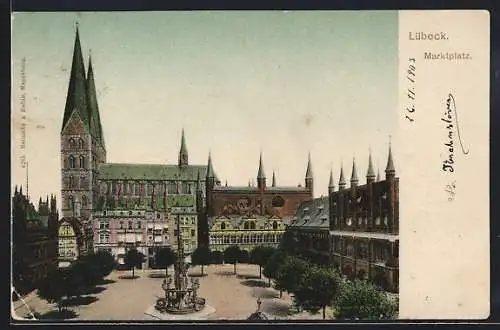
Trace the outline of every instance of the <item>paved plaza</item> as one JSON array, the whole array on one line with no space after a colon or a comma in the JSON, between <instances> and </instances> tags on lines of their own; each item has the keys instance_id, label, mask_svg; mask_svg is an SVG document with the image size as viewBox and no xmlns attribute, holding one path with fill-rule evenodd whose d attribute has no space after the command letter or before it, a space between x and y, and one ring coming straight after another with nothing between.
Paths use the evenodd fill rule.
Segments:
<instances>
[{"instance_id":1,"label":"paved plaza","mask_svg":"<svg viewBox=\"0 0 500 330\"><path fill-rule=\"evenodd\" d=\"M207 320L244 320L257 309L257 299L261 298L262 302L261 309L270 319L322 319L322 313L312 315L306 312L295 313L291 307L291 297L286 293L279 299L279 291L267 287L267 278L258 279L259 269L257 265L238 264L236 277L233 273L233 265L212 265L203 268L207 276L199 277L200 283L199 296L205 298L208 305L215 307L215 312L208 316ZM74 320L154 320L144 313L163 293L161 286L163 278L159 277L153 278L154 274L163 274L166 270L137 270L135 274L140 276L136 279L125 279L119 277L130 275L132 271L115 271L107 277L109 283L97 287L94 293L87 295L84 304L68 307L77 314ZM43 315L57 308L32 293L23 299L33 311ZM15 301L16 315L24 316L28 311L21 301ZM189 275L196 276L200 274L201 267L194 267L189 270ZM174 273L171 267L169 274ZM332 314L328 310L327 315Z\"/></svg>"}]
</instances>

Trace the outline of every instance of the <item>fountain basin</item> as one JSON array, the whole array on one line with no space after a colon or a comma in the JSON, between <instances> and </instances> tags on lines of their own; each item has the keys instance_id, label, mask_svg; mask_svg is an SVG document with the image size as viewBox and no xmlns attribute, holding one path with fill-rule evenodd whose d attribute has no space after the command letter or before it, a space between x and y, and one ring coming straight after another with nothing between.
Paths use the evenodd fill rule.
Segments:
<instances>
[{"instance_id":1,"label":"fountain basin","mask_svg":"<svg viewBox=\"0 0 500 330\"><path fill-rule=\"evenodd\" d=\"M212 314L217 310L209 305L204 305L202 310L189 313L177 313L161 312L156 309L155 305L151 305L145 312L145 320L155 320L172 321L176 321L187 320L185 321L194 320L204 320L208 318Z\"/></svg>"}]
</instances>

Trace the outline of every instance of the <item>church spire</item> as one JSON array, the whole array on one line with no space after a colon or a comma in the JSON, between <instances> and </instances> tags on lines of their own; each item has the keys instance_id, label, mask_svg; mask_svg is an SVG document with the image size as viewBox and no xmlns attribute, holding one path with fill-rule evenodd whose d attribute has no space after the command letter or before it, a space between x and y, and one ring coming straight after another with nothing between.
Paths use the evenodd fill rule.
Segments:
<instances>
[{"instance_id":1,"label":"church spire","mask_svg":"<svg viewBox=\"0 0 500 330\"><path fill-rule=\"evenodd\" d=\"M216 179L215 178L215 174L213 168L211 156L211 152L209 152L208 160L207 171L206 178Z\"/></svg>"},{"instance_id":2,"label":"church spire","mask_svg":"<svg viewBox=\"0 0 500 330\"><path fill-rule=\"evenodd\" d=\"M87 104L86 85L85 68L81 49L78 25L77 23L72 64L65 107L62 129L65 127L69 119L73 113L77 113L85 126L89 128L89 112Z\"/></svg>"},{"instance_id":3,"label":"church spire","mask_svg":"<svg viewBox=\"0 0 500 330\"><path fill-rule=\"evenodd\" d=\"M333 192L335 188L334 184L333 173L333 169L331 169L330 173L330 177L329 181L328 190L331 192Z\"/></svg>"},{"instance_id":4,"label":"church spire","mask_svg":"<svg viewBox=\"0 0 500 330\"><path fill-rule=\"evenodd\" d=\"M356 165L355 158L353 158L352 172L350 181L351 183L351 187L353 187L357 186L359 179L358 181L357 170Z\"/></svg>"},{"instance_id":5,"label":"church spire","mask_svg":"<svg viewBox=\"0 0 500 330\"><path fill-rule=\"evenodd\" d=\"M98 106L96 89L95 85L93 69L91 54L89 54L89 63L87 76L86 83L86 90L89 109L90 121L90 131L93 136L104 146L104 141Z\"/></svg>"},{"instance_id":6,"label":"church spire","mask_svg":"<svg viewBox=\"0 0 500 330\"><path fill-rule=\"evenodd\" d=\"M339 180L339 190L343 190L344 189L346 185L346 181L344 175L343 168L343 164L341 163L340 177Z\"/></svg>"},{"instance_id":7,"label":"church spire","mask_svg":"<svg viewBox=\"0 0 500 330\"><path fill-rule=\"evenodd\" d=\"M275 172L273 169L272 182L272 187L276 187L276 181Z\"/></svg>"},{"instance_id":8,"label":"church spire","mask_svg":"<svg viewBox=\"0 0 500 330\"><path fill-rule=\"evenodd\" d=\"M386 174L386 178L393 177L395 176L395 169L392 154L391 142L389 142L389 149L387 165L385 170Z\"/></svg>"},{"instance_id":9,"label":"church spire","mask_svg":"<svg viewBox=\"0 0 500 330\"><path fill-rule=\"evenodd\" d=\"M259 165L257 179L265 179L266 177L264 171L263 160L262 155L262 151L260 154Z\"/></svg>"},{"instance_id":10,"label":"church spire","mask_svg":"<svg viewBox=\"0 0 500 330\"><path fill-rule=\"evenodd\" d=\"M259 188L264 189L266 185L266 178L264 170L262 153L261 151L260 156L259 163L259 167L257 177L257 184Z\"/></svg>"},{"instance_id":11,"label":"church spire","mask_svg":"<svg viewBox=\"0 0 500 330\"><path fill-rule=\"evenodd\" d=\"M182 130L181 140L181 144L179 154L178 165L181 166L187 166L188 164L188 153L186 145L185 138L184 127Z\"/></svg>"},{"instance_id":12,"label":"church spire","mask_svg":"<svg viewBox=\"0 0 500 330\"><path fill-rule=\"evenodd\" d=\"M311 179L313 178L313 174L311 160L311 156L309 152L308 157L308 161L307 168L306 172L305 179Z\"/></svg>"},{"instance_id":13,"label":"church spire","mask_svg":"<svg viewBox=\"0 0 500 330\"><path fill-rule=\"evenodd\" d=\"M369 155L369 163L366 177L367 181L367 183L371 183L374 182L375 178L375 172L374 172L372 160L371 150L370 148Z\"/></svg>"}]
</instances>

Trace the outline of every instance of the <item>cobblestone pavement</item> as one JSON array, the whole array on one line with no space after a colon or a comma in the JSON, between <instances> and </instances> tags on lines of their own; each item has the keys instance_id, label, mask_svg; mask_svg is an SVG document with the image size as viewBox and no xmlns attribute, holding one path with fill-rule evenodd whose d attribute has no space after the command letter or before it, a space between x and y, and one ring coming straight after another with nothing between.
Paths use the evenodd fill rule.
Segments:
<instances>
[{"instance_id":1,"label":"cobblestone pavement","mask_svg":"<svg viewBox=\"0 0 500 330\"><path fill-rule=\"evenodd\" d=\"M238 264L237 269L237 275L233 275L233 265L213 265L203 268L207 276L199 277L200 283L199 296L204 297L209 305L214 307L216 311L209 316L208 320L244 320L257 309L257 299L262 298L261 310L271 319L321 319L323 314L291 313L291 297L283 292L283 297L279 299L279 292L267 286L267 278L258 279L259 267L254 265ZM153 278L148 275L154 274L163 274L165 270L137 270L138 279L124 279L119 276L132 274L130 271L115 271L106 278L112 283L100 285L104 290L92 295L98 299L86 305L70 307L77 315L75 320L143 320L147 319L144 313L163 293L161 286L163 278ZM53 306L36 296L35 292L23 298L32 311L42 314L58 308ZM23 316L29 312L22 302L18 300L14 305L16 315ZM195 276L200 274L201 267L193 267L188 273ZM328 310L327 315L332 314ZM169 273L174 271L170 268Z\"/></svg>"}]
</instances>

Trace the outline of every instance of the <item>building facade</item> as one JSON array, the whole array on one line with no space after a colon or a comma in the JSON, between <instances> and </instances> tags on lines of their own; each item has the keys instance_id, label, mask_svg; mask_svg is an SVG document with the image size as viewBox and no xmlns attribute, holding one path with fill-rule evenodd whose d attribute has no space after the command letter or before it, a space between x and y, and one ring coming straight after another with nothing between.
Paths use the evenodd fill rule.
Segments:
<instances>
[{"instance_id":1,"label":"building facade","mask_svg":"<svg viewBox=\"0 0 500 330\"><path fill-rule=\"evenodd\" d=\"M297 214L287 229L296 243L297 253L302 256L322 264L330 264L343 275L350 279L358 278L368 280L382 287L389 292L399 292L399 179L396 174L390 146L385 174L385 180L381 180L379 174L376 178L370 153L365 185L359 185L355 160L353 163L349 188L347 186L343 168L341 168L338 191L334 187L333 172L330 176L329 189L329 196L302 203L297 210Z\"/></svg>"},{"instance_id":2,"label":"building facade","mask_svg":"<svg viewBox=\"0 0 500 330\"><path fill-rule=\"evenodd\" d=\"M213 168L211 155L206 165L190 164L184 130L182 134L177 164L135 164L111 163L107 161L103 127L100 118L92 62L90 58L87 71L85 67L77 27L66 103L61 133L62 213L65 226L61 230L62 237L61 254L68 258L92 250L106 250L111 252L121 263L128 248L136 248L146 256L145 268L151 265L157 248L166 246L177 247L177 222L180 221L181 233L185 253L190 254L200 244L209 245L210 241L218 248L226 243L216 245L219 236L232 235L241 228L242 234L254 230L255 239L264 244L275 244L284 229L284 224L294 215L296 207L303 201L312 198L313 190L312 170L309 162L304 187L277 187L273 176L273 185L267 186L261 157L257 179L258 187L232 187L222 186ZM230 219L232 233L218 230L223 217ZM244 234L229 238L230 242L246 239ZM246 222L257 224L255 229L245 229ZM210 228L216 231L213 241L209 237ZM73 232L66 227L70 224ZM76 241L77 249L72 245Z\"/></svg>"},{"instance_id":3,"label":"building facade","mask_svg":"<svg viewBox=\"0 0 500 330\"><path fill-rule=\"evenodd\" d=\"M55 197L47 198L45 202L40 199L38 209L32 204L27 196L22 194L22 188L18 191L16 186L12 202L12 233L13 287L21 294L29 292L37 288L38 284L46 277L48 273L57 268L58 264L58 214Z\"/></svg>"}]
</instances>

